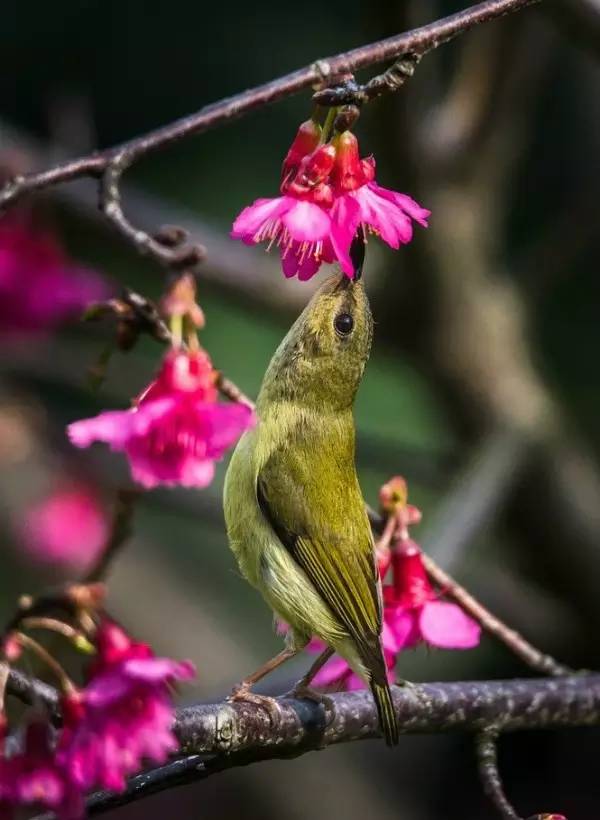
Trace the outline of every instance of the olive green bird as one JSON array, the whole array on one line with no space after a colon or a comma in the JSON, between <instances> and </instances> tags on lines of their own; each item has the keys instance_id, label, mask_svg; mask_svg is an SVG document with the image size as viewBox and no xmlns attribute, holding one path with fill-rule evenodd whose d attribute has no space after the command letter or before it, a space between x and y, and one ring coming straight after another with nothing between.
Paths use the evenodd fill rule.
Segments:
<instances>
[{"instance_id":1,"label":"olive green bird","mask_svg":"<svg viewBox=\"0 0 600 820\"><path fill-rule=\"evenodd\" d=\"M371 688L376 703L381 730L389 746L398 742L398 726L389 688L381 642L382 618L381 588L371 531L355 467L355 433L352 405L369 355L372 337L372 317L362 283L342 275L332 277L319 289L278 348L266 372L257 402L258 425L241 438L231 460L225 483L224 506L229 542L245 578L259 590L278 618L290 625L285 650L235 688L233 698L265 700L250 693L251 685L298 652L316 635L329 646L295 688L297 696L314 696L307 686L332 653L336 651Z\"/></svg>"}]
</instances>

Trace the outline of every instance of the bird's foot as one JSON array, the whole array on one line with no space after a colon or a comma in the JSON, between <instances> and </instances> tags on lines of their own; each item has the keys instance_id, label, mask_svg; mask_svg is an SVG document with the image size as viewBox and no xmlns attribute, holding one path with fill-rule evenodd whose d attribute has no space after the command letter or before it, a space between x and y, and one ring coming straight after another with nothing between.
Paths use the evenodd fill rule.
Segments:
<instances>
[{"instance_id":1,"label":"bird's foot","mask_svg":"<svg viewBox=\"0 0 600 820\"><path fill-rule=\"evenodd\" d=\"M281 723L281 715L280 706L276 698L270 696L257 694L253 692L248 684L242 683L234 687L227 700L232 703L247 703L264 709L267 713L274 729Z\"/></svg>"},{"instance_id":2,"label":"bird's foot","mask_svg":"<svg viewBox=\"0 0 600 820\"><path fill-rule=\"evenodd\" d=\"M319 705L323 705L327 713L333 711L333 700L327 695L314 689L300 681L290 692L286 694L286 697L302 700L303 699L309 700Z\"/></svg>"}]
</instances>

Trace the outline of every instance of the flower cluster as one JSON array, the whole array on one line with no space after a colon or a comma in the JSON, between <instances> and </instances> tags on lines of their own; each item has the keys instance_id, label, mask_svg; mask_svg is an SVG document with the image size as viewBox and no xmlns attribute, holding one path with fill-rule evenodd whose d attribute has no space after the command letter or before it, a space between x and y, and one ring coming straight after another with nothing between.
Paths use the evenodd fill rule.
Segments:
<instances>
[{"instance_id":1,"label":"flower cluster","mask_svg":"<svg viewBox=\"0 0 600 820\"><path fill-rule=\"evenodd\" d=\"M37 225L29 214L19 211L2 216L0 220L0 333L5 337L14 337L51 330L67 320L75 318L92 302L106 298L109 291L107 283L99 274L79 266L70 261L56 239L48 230Z\"/></svg>"},{"instance_id":2,"label":"flower cluster","mask_svg":"<svg viewBox=\"0 0 600 820\"><path fill-rule=\"evenodd\" d=\"M68 433L73 445L86 448L94 441L106 442L112 450L124 452L128 458L133 479L146 488L153 488L160 484L171 486L178 484L187 487L204 487L210 483L214 475L215 463L243 432L255 423L254 411L240 402L225 404L217 401L216 373L206 352L199 350L189 352L181 349L172 349L167 354L156 378L136 401L131 409L123 411L107 411L93 418L77 421L69 426Z\"/></svg>"},{"instance_id":3,"label":"flower cluster","mask_svg":"<svg viewBox=\"0 0 600 820\"><path fill-rule=\"evenodd\" d=\"M282 166L280 197L259 199L242 211L234 222L231 235L249 245L265 241L279 246L284 276L308 280L317 272L323 262L329 263L338 262L346 275L352 279L355 272L350 253L352 241L361 225L364 233L375 233L394 249L412 240L412 220L426 227L430 212L420 206L409 196L381 187L375 180L375 161L373 156L361 160L357 138L348 130L336 135L328 143L319 123L310 120L301 125Z\"/></svg>"},{"instance_id":4,"label":"flower cluster","mask_svg":"<svg viewBox=\"0 0 600 820\"><path fill-rule=\"evenodd\" d=\"M443 601L430 582L424 566L419 545L409 537L408 527L421 521L421 512L407 501L406 483L398 476L383 487L380 494L382 507L389 516L386 532L377 546L377 558L380 577L384 580L391 574L390 582L383 584L383 619L382 642L390 682L394 681L394 670L398 656L403 650L415 647L422 643L432 647L448 649L468 649L478 645L481 631L479 624L471 618L455 603ZM316 675L314 682L317 686L353 689L363 688L364 684L343 659L335 656ZM307 647L310 652L321 653L326 646L314 637Z\"/></svg>"},{"instance_id":5,"label":"flower cluster","mask_svg":"<svg viewBox=\"0 0 600 820\"><path fill-rule=\"evenodd\" d=\"M106 619L101 622L96 635L97 657L87 672L85 687L65 693L62 703L63 725L54 738L48 722L37 715L28 723L18 752L8 755L3 748L0 758L0 815L10 819L19 807L35 805L53 809L62 820L77 820L84 814L84 794L94 787L120 791L125 788L125 778L140 769L145 761L161 764L179 747L172 730L174 712L171 695L173 683L190 679L195 673L191 663L156 657L148 645L135 642L115 623Z\"/></svg>"}]
</instances>

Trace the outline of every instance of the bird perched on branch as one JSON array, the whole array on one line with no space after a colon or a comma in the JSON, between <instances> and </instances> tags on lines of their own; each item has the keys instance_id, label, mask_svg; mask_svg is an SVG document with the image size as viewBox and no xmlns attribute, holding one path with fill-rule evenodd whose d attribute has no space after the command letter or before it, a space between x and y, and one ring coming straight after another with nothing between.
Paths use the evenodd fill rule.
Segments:
<instances>
[{"instance_id":1,"label":"bird perched on branch","mask_svg":"<svg viewBox=\"0 0 600 820\"><path fill-rule=\"evenodd\" d=\"M277 616L289 625L285 649L235 688L232 698L265 703L266 699L251 692L251 686L286 660L298 653L314 634L329 646L298 684L294 693L299 697L315 697L308 684L333 652L337 652L371 688L378 710L380 727L389 746L398 742L398 726L390 692L381 642L382 616L381 593L371 531L355 469L355 434L352 405L369 355L372 336L372 318L362 282L338 274L324 283L281 343L266 372L257 403L258 426L240 439L228 469L225 485L224 508L230 544L245 578L260 591Z\"/></svg>"}]
</instances>

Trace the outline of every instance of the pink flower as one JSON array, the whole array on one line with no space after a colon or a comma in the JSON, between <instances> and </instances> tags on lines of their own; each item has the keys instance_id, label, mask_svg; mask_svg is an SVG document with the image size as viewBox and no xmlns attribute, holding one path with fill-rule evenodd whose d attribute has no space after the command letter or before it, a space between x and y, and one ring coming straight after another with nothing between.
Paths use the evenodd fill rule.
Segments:
<instances>
[{"instance_id":1,"label":"pink flower","mask_svg":"<svg viewBox=\"0 0 600 820\"><path fill-rule=\"evenodd\" d=\"M19 524L23 547L31 559L40 563L56 565L82 572L93 564L106 542L108 535L109 527L106 515L94 493L82 484L62 487L27 510L23 519Z\"/></svg>"},{"instance_id":2,"label":"pink flower","mask_svg":"<svg viewBox=\"0 0 600 820\"><path fill-rule=\"evenodd\" d=\"M274 243L280 247L283 271L286 277L298 276L301 280L310 279L318 270L322 262L337 262L351 279L355 273L350 254L350 247L360 225L368 232L379 234L393 249L410 241L412 234L412 219L426 226L429 213L408 196L381 187L374 181L375 165L373 158L360 160L357 140L349 131L337 136L329 143L321 144L322 134L320 127L311 121L302 124L283 163L281 189L282 197L259 199L243 210L234 223L231 236L252 245L267 241L269 249Z\"/></svg>"},{"instance_id":3,"label":"pink flower","mask_svg":"<svg viewBox=\"0 0 600 820\"><path fill-rule=\"evenodd\" d=\"M431 585L424 568L419 547L408 538L392 554L393 584L384 586L384 618L397 643L399 650L413 647L422 641L434 647L450 649L467 649L479 645L481 630L479 624L467 615L457 604L441 601Z\"/></svg>"},{"instance_id":4,"label":"pink flower","mask_svg":"<svg viewBox=\"0 0 600 820\"><path fill-rule=\"evenodd\" d=\"M96 440L109 444L112 450L124 452L129 460L132 478L148 489L160 484L205 487L214 476L214 464L245 430L253 426L256 420L251 409L242 403L218 404L214 370L208 356L203 350L191 353L173 350L167 354L157 378L145 391L132 409L125 411L107 411L93 418L75 422L68 426L68 434L74 446L87 447Z\"/></svg>"},{"instance_id":5,"label":"pink flower","mask_svg":"<svg viewBox=\"0 0 600 820\"><path fill-rule=\"evenodd\" d=\"M75 820L83 815L84 808L81 790L72 782L67 773L56 761L50 740L50 728L46 722L35 719L27 726L22 750L8 758L4 757L0 758L0 809L3 818L11 818L18 807L45 807L56 812L62 820Z\"/></svg>"},{"instance_id":6,"label":"pink flower","mask_svg":"<svg viewBox=\"0 0 600 820\"><path fill-rule=\"evenodd\" d=\"M170 691L175 682L192 678L195 673L191 663L156 657L147 645L133 642L117 624L106 621L100 627L98 637L99 658L91 669L87 686L80 692L63 700L64 726L58 743L56 760L78 787L85 790L96 787L120 791L125 787L125 778L140 770L145 760L161 764L180 747L172 731L174 712Z\"/></svg>"},{"instance_id":7,"label":"pink flower","mask_svg":"<svg viewBox=\"0 0 600 820\"><path fill-rule=\"evenodd\" d=\"M106 282L97 273L73 264L68 258L53 235L48 231L35 226L30 216L17 212L0 217L0 333L6 336L29 334L53 329L65 321L77 317L90 302L104 299L110 294Z\"/></svg>"},{"instance_id":8,"label":"pink flower","mask_svg":"<svg viewBox=\"0 0 600 820\"><path fill-rule=\"evenodd\" d=\"M301 158L301 152L307 145L297 137L284 162L282 190L283 196L269 199L259 199L242 211L233 224L231 236L250 244L257 244L264 241L279 246L284 274L288 278L297 275L300 280L310 279L317 271L323 261L330 263L337 260L352 270L349 248L353 236L342 222L333 223L330 214L333 196L330 186L325 183L335 161L335 149L330 145L323 145Z\"/></svg>"},{"instance_id":9,"label":"pink flower","mask_svg":"<svg viewBox=\"0 0 600 820\"><path fill-rule=\"evenodd\" d=\"M334 655L319 671L314 679L314 685L328 689L337 688L349 691L365 688L365 683L351 668L345 660L338 655ZM382 641L389 682L393 683L395 679L394 669L396 664L399 648L394 635L384 622L382 633ZM313 638L306 648L310 653L319 654L326 648L325 644L317 638Z\"/></svg>"},{"instance_id":10,"label":"pink flower","mask_svg":"<svg viewBox=\"0 0 600 820\"><path fill-rule=\"evenodd\" d=\"M361 224L366 233L373 233L380 236L391 248L398 249L400 245L410 242L412 238L412 219L427 228L430 211L421 207L409 196L379 186L375 181L375 161L373 157L360 161L358 142L355 136L347 130L337 138L337 154L332 176L335 194L335 201L332 210L333 223L343 224L354 234Z\"/></svg>"}]
</instances>

